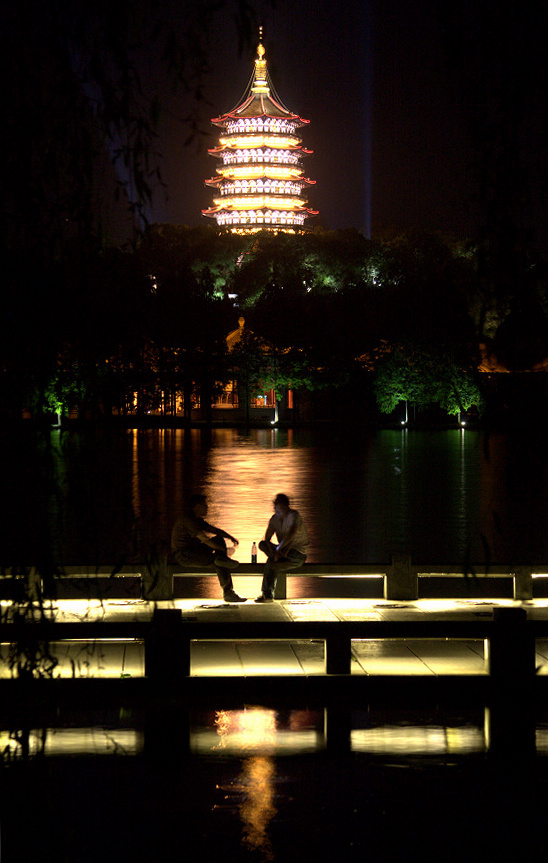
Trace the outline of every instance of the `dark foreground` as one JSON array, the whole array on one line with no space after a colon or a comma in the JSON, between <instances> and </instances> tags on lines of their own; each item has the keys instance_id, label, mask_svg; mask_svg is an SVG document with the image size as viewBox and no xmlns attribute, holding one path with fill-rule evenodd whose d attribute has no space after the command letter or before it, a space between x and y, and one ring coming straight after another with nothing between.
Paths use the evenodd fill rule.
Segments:
<instances>
[{"instance_id":1,"label":"dark foreground","mask_svg":"<svg viewBox=\"0 0 548 863\"><path fill-rule=\"evenodd\" d=\"M487 754L452 758L374 757L358 753L335 756L326 752L271 758L267 756L172 758L167 750L162 758L124 757L43 759L4 768L1 778L2 862L35 860L68 863L94 861L143 861L152 862L229 860L246 861L363 861L493 859L512 847L522 860L544 860L548 844L545 818L548 805L548 759L540 758L530 763L492 762Z\"/></svg>"}]
</instances>

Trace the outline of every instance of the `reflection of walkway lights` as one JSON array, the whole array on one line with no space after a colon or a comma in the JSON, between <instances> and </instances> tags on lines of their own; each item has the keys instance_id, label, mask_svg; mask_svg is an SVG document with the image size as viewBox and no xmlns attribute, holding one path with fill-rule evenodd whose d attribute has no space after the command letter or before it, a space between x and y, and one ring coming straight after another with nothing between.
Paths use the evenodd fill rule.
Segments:
<instances>
[{"instance_id":1,"label":"reflection of walkway lights","mask_svg":"<svg viewBox=\"0 0 548 863\"><path fill-rule=\"evenodd\" d=\"M218 748L227 748L228 743L232 747L236 746L246 751L264 751L266 747L270 749L274 746L276 739L276 714L274 710L258 708L251 708L242 710L216 711L215 724L221 742Z\"/></svg>"}]
</instances>

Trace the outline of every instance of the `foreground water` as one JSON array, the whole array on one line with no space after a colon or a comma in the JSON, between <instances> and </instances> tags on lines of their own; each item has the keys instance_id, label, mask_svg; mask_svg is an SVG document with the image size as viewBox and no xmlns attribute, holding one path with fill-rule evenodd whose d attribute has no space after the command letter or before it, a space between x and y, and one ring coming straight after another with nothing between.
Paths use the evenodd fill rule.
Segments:
<instances>
[{"instance_id":1,"label":"foreground water","mask_svg":"<svg viewBox=\"0 0 548 863\"><path fill-rule=\"evenodd\" d=\"M417 562L458 563L466 559L506 563L548 561L548 451L542 434L491 434L472 430L424 431L390 430L357 432L288 430L181 430L130 430L103 436L54 431L48 444L39 448L24 439L2 450L4 482L11 492L2 499L3 550L17 540L26 546L49 547L61 562L94 564L141 559L159 542L169 543L172 524L192 492L206 492L210 504L209 521L225 528L240 540L237 557L249 563L252 543L262 538L276 492L285 491L305 518L311 539L309 562L386 562L394 552L409 552Z\"/></svg>"},{"instance_id":2,"label":"foreground water","mask_svg":"<svg viewBox=\"0 0 548 863\"><path fill-rule=\"evenodd\" d=\"M341 861L447 860L506 859L509 849L522 860L543 860L547 849L545 819L548 803L546 764L512 765L490 762L487 757L453 754L438 756L394 754L380 758L357 753L344 756L328 754L277 756L262 752L181 757L166 750L163 757L51 758L13 766L2 772L2 860L84 863L101 860L170 863L182 861L269 861L282 863Z\"/></svg>"},{"instance_id":3,"label":"foreground water","mask_svg":"<svg viewBox=\"0 0 548 863\"><path fill-rule=\"evenodd\" d=\"M377 727L371 726L371 710L366 711L350 751L336 753L317 746L322 717L277 715L276 745L269 745L269 727L261 727L259 748L245 739L228 746L222 703L218 711L197 734L190 752L169 734L152 756L131 748L123 704L117 718L97 710L90 736L107 740L105 755L73 745L76 728L47 731L52 754L25 762L10 760L11 743L1 739L4 762L0 786L2 860L83 861L264 861L374 861L494 858L517 847L522 860L544 859L546 854L545 815L548 808L548 772L545 751L530 761L490 753L480 717L458 713L447 721L407 703ZM387 560L394 551L409 551L418 562L458 562L466 559L527 562L548 561L547 451L542 436L451 432L382 431L362 433L212 430L127 431L103 437L54 432L47 442L20 440L2 448L2 553L6 561L14 551L34 560L47 553L64 562L108 563L140 557L159 541L168 542L173 521L192 491L207 492L211 517L240 539L239 558L248 561L251 543L262 536L275 492L285 491L302 512L311 533L310 561L372 562ZM281 731L290 725L305 748L289 744Z\"/></svg>"}]
</instances>

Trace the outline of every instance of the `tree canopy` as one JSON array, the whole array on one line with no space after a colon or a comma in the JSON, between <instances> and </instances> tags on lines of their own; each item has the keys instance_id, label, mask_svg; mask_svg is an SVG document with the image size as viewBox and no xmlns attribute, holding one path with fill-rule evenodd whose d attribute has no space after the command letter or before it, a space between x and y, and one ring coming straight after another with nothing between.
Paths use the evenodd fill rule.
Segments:
<instances>
[{"instance_id":1,"label":"tree canopy","mask_svg":"<svg viewBox=\"0 0 548 863\"><path fill-rule=\"evenodd\" d=\"M437 405L450 415L468 411L473 406L480 408L482 404L482 397L476 382L473 369L460 367L454 355L449 351L434 349L430 346L409 344L402 348L393 349L379 364L376 370L374 389L378 406L383 413L391 413L401 401L407 401L420 408Z\"/></svg>"}]
</instances>

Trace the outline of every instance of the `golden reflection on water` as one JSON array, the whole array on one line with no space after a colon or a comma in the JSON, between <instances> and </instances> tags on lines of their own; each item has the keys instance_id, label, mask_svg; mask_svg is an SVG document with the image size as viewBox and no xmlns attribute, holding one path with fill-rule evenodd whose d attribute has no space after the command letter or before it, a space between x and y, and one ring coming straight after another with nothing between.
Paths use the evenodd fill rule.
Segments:
<instances>
[{"instance_id":1,"label":"golden reflection on water","mask_svg":"<svg viewBox=\"0 0 548 863\"><path fill-rule=\"evenodd\" d=\"M242 758L242 766L236 778L230 783L219 788L223 793L223 807L237 811L242 827L242 846L251 852L260 852L264 861L275 860L270 831L270 824L277 814L276 802L276 764L273 756L278 752L278 737L282 731L280 718L274 710L255 707L242 710L217 711L214 720L218 741L210 747L210 751L237 754ZM354 729L351 735L351 751L379 755L402 756L464 755L485 751L484 729L477 726L452 727L441 725L412 725L400 726L387 724L372 728ZM310 726L312 719L307 712L296 711L289 718L289 729L293 731Z\"/></svg>"},{"instance_id":2,"label":"golden reflection on water","mask_svg":"<svg viewBox=\"0 0 548 863\"><path fill-rule=\"evenodd\" d=\"M267 757L255 756L245 760L240 778L247 797L243 801L240 807L240 815L244 828L243 843L251 849L260 849L263 853L266 860L274 859L271 843L268 833L268 829L270 822L277 812L274 802L274 789L275 767L273 760Z\"/></svg>"},{"instance_id":3,"label":"golden reflection on water","mask_svg":"<svg viewBox=\"0 0 548 863\"><path fill-rule=\"evenodd\" d=\"M219 753L241 757L249 755L290 755L317 752L325 747L323 720L323 714L317 711L299 710L292 710L285 723L275 711L267 710L267 716L262 715L264 708L255 707L244 710L222 711L216 712L214 722L207 721L205 725L200 723L193 726L191 733L191 748L194 753L202 755L215 755Z\"/></svg>"},{"instance_id":4,"label":"golden reflection on water","mask_svg":"<svg viewBox=\"0 0 548 863\"><path fill-rule=\"evenodd\" d=\"M214 429L206 434L199 430L165 429L144 432L136 430L130 432L132 452L132 505L139 527L140 541L145 549L162 538L169 543L173 524L192 493L205 493L208 499L209 509L207 520L235 536L240 541L234 557L244 563L251 563L251 545L263 538L268 521L273 512L272 501L278 492L285 492L305 520L311 540L309 559L313 560L321 521L314 478L318 475L314 449L295 445L293 430L259 429L247 434L235 429ZM265 556L259 551L258 562L264 562Z\"/></svg>"},{"instance_id":5,"label":"golden reflection on water","mask_svg":"<svg viewBox=\"0 0 548 863\"><path fill-rule=\"evenodd\" d=\"M220 741L215 748L220 749L236 749L243 752L258 751L263 752L274 749L276 741L276 714L274 710L259 708L250 708L245 710L217 711L215 715L215 725Z\"/></svg>"},{"instance_id":6,"label":"golden reflection on water","mask_svg":"<svg viewBox=\"0 0 548 863\"><path fill-rule=\"evenodd\" d=\"M243 829L242 843L250 850L261 850L265 860L273 860L274 856L268 831L271 820L276 814L274 781L277 775L273 758L265 754L255 754L244 759L242 769L230 791L239 795L239 812ZM216 711L215 724L220 741L216 749L226 749L230 739L231 748L235 746L245 752L274 750L276 740L276 711L260 708L253 708L241 711Z\"/></svg>"},{"instance_id":7,"label":"golden reflection on water","mask_svg":"<svg viewBox=\"0 0 548 863\"><path fill-rule=\"evenodd\" d=\"M505 560L512 545L521 546L521 534L528 537L527 552L534 548L545 549L546 519L538 516L544 511L546 466L529 477L525 486L535 492L520 509L520 534L511 526L517 522L506 479L516 454L508 449L506 438L491 437L487 458L482 435L454 430L432 435L386 430L374 435L347 438L306 433L302 430L221 428L134 430L129 431L132 453L131 493L140 546L145 551L161 538L169 542L172 525L193 492L203 492L209 497L209 520L239 538L237 558L250 563L252 542L262 539L276 493L285 492L304 517L310 537L309 562L375 562L388 559L392 553L403 550L424 561L460 561L465 551L481 561L485 554L483 537L488 542L492 560Z\"/></svg>"},{"instance_id":8,"label":"golden reflection on water","mask_svg":"<svg viewBox=\"0 0 548 863\"><path fill-rule=\"evenodd\" d=\"M251 545L263 538L268 521L273 512L272 502L278 491L287 494L293 506L301 512L310 534L311 550L315 544L315 522L312 517L313 502L311 498L312 454L309 449L295 446L291 429L282 434L277 430L260 430L254 437L236 436L233 430L219 430L215 435L215 444L208 453L206 486L204 490L209 502L209 521L223 527L240 541L236 557L243 562L251 562ZM265 561L265 556L259 551L258 561Z\"/></svg>"},{"instance_id":9,"label":"golden reflection on water","mask_svg":"<svg viewBox=\"0 0 548 863\"><path fill-rule=\"evenodd\" d=\"M262 538L276 492L285 491L305 518L311 541L308 561L323 563L375 563L389 560L393 553L405 552L421 563L460 563L465 555L478 564L485 559L487 546L491 562L548 557L548 509L546 499L548 484L548 460L545 447L533 446L526 455L518 439L502 434L455 430L432 432L390 430L349 432L342 426L332 430L278 429L128 429L121 440L100 437L94 442L71 434L66 447L56 449L56 480L64 494L51 508L52 528L66 563L110 563L122 556L141 561L159 544L169 544L172 527L192 492L205 492L210 497L210 518L239 539L238 559L249 563L252 543ZM66 489L71 506L62 504Z\"/></svg>"}]
</instances>

